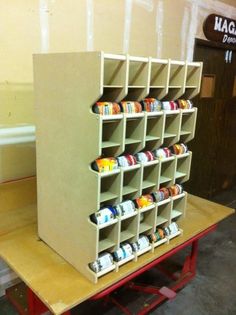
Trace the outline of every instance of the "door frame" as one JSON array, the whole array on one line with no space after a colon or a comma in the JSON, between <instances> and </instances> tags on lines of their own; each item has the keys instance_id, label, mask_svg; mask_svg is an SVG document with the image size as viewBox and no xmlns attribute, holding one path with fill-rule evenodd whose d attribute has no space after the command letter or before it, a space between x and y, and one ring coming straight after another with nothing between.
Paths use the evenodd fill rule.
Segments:
<instances>
[{"instance_id":1,"label":"door frame","mask_svg":"<svg viewBox=\"0 0 236 315\"><path fill-rule=\"evenodd\" d=\"M208 47L221 49L225 50L229 50L236 51L236 47L231 46L226 44L216 42L205 40L206 39L195 38L194 53L193 59L195 59L195 50L196 46L206 46Z\"/></svg>"}]
</instances>

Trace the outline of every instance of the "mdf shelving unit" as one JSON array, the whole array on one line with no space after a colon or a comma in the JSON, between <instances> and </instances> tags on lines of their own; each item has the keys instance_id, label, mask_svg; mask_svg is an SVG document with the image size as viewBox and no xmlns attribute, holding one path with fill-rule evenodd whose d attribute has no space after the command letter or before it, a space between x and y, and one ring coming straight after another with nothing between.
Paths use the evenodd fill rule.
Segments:
<instances>
[{"instance_id":1,"label":"mdf shelving unit","mask_svg":"<svg viewBox=\"0 0 236 315\"><path fill-rule=\"evenodd\" d=\"M140 196L188 179L190 170L191 154L183 156L176 156L163 160L157 160L117 169L106 173L99 173L92 169L91 163L101 156L116 157L125 153L133 154L145 150L154 150L163 145L169 146L177 142L184 136L188 142L193 137L196 119L196 108L190 111L182 110L132 114L124 113L104 116L93 113L93 105L98 101L120 102L124 100L131 101L139 101L148 96L162 99L171 96L175 99L185 93L186 78L200 76L201 63L196 63L197 71L190 71L188 76L187 68L194 68L196 64L143 57L107 54L102 52L83 52L75 53L41 54L34 56L34 76L37 122L37 168L38 190L38 233L40 237L90 280L96 283L101 275L113 270L118 271L128 260L137 260L140 255L155 248L165 242L169 242L170 236L139 252L99 273L95 273L89 268L89 264L97 259L100 253L107 251L112 252L118 249L123 242L136 242L141 235L148 235L160 227L165 227L174 220L180 222L184 215L187 193L151 205L126 216L120 216L108 223L98 226L90 220L90 215L107 205L114 206L126 200L132 200ZM189 80L188 84L194 84Z\"/></svg>"}]
</instances>

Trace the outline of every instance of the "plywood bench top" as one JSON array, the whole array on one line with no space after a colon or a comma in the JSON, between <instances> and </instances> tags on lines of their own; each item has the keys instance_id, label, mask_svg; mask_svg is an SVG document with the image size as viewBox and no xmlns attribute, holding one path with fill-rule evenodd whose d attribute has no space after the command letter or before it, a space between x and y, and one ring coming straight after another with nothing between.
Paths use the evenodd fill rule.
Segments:
<instances>
[{"instance_id":1,"label":"plywood bench top","mask_svg":"<svg viewBox=\"0 0 236 315\"><path fill-rule=\"evenodd\" d=\"M19 276L49 308L55 314L61 314L98 293L152 261L198 234L213 225L219 222L228 216L234 213L233 209L217 204L195 196L188 195L187 214L182 224L184 232L183 235L171 240L169 245L165 244L157 248L154 253L148 253L140 257L138 262L131 262L126 265L117 273L111 272L99 280L98 284L91 283L62 258L43 242L39 240L37 236L36 213L36 205L32 204L9 211L0 211L0 255Z\"/></svg>"}]
</instances>

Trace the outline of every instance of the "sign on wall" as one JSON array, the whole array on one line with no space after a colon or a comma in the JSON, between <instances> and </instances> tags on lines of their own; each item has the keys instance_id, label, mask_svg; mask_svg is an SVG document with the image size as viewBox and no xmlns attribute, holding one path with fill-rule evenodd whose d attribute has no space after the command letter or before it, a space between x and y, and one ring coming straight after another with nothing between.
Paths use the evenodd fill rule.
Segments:
<instances>
[{"instance_id":1,"label":"sign on wall","mask_svg":"<svg viewBox=\"0 0 236 315\"><path fill-rule=\"evenodd\" d=\"M236 20L231 19L218 15L214 14L210 14L206 19L203 26L203 30L206 37L208 39L212 41L219 42L229 45L236 46Z\"/></svg>"}]
</instances>

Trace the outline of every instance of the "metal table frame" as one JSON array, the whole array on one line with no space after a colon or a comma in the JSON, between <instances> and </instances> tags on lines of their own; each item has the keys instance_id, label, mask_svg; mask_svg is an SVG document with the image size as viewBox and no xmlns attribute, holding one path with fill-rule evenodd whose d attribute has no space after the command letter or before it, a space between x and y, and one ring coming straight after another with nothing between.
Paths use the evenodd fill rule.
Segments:
<instances>
[{"instance_id":1,"label":"metal table frame","mask_svg":"<svg viewBox=\"0 0 236 315\"><path fill-rule=\"evenodd\" d=\"M176 292L184 286L194 278L196 274L196 266L198 250L198 241L205 236L217 228L217 223L183 243L136 271L92 297L91 300L98 300L102 299L107 302L110 302L117 306L122 312L128 315L132 314L127 307L121 304L112 294L116 290L123 286L129 289L144 292L155 296L151 303L141 308L136 315L143 315L147 314L165 300L174 298ZM9 299L17 309L20 315L40 315L49 310L34 293L31 289L27 287L27 301L28 305L27 309L23 308L12 296L11 292L12 288L6 290L6 294ZM162 288L150 286L143 284L137 284L131 280L135 278L151 268L157 268L163 272L173 280L172 284L168 288L164 287ZM178 277L175 273L171 273L163 269L159 264L172 256L189 245L191 246L191 251L190 255L186 257L181 271ZM70 310L61 315L71 315Z\"/></svg>"}]
</instances>

